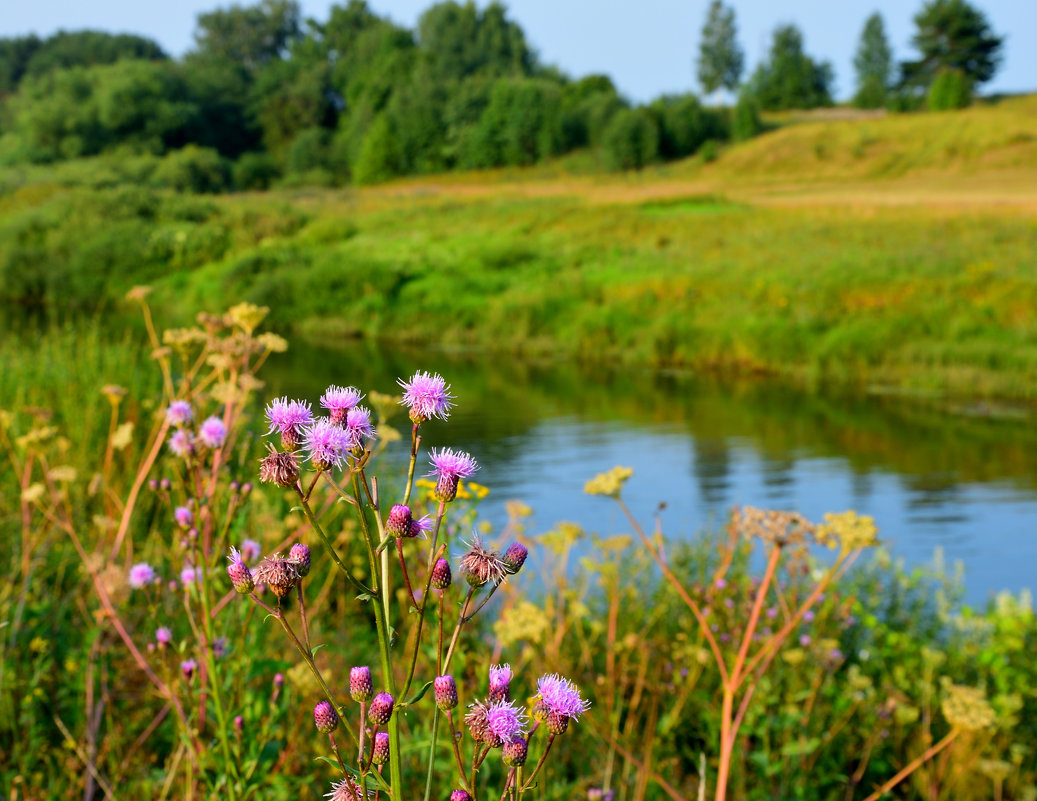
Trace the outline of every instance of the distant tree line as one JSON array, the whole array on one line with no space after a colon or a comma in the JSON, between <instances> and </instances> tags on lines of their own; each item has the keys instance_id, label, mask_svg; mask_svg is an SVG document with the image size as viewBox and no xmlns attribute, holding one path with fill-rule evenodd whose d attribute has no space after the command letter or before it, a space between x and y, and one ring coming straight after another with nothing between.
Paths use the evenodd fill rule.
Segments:
<instances>
[{"instance_id":1,"label":"distant tree line","mask_svg":"<svg viewBox=\"0 0 1037 801\"><path fill-rule=\"evenodd\" d=\"M194 48L179 60L171 59L154 41L138 36L85 31L0 39L0 164L47 163L105 154L162 157L155 175L167 184L209 190L225 187L264 188L275 182L332 184L376 182L398 176L458 169L529 165L578 150L589 150L611 168L628 169L699 153L710 159L719 141L747 139L762 130L758 111L831 105L833 69L805 55L802 33L792 24L777 28L769 53L743 85L744 55L738 43L734 11L714 0L703 29L696 71L704 93L711 96L722 89L738 93L734 108L703 104L694 94L667 96L637 107L624 98L606 75L571 77L539 60L520 27L496 1L484 7L447 0L427 8L413 31L375 14L363 0L332 6L326 20L303 19L296 0L262 0L258 4L217 9L197 17ZM916 17L918 60L905 63L896 82L881 17L868 19L856 60L859 106L908 105L938 90L958 104L996 71L1002 41L991 33L983 15L961 0L929 0Z\"/></svg>"}]
</instances>

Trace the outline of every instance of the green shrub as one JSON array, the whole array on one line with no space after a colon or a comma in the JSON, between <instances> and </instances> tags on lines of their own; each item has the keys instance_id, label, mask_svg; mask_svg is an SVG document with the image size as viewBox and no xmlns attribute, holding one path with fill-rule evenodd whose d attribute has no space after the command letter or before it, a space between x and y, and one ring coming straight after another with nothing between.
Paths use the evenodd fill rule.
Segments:
<instances>
[{"instance_id":1,"label":"green shrub","mask_svg":"<svg viewBox=\"0 0 1037 801\"><path fill-rule=\"evenodd\" d=\"M737 142L745 141L759 135L764 128L759 114L759 107L755 98L751 93L744 91L740 94L734 109L731 130L732 139Z\"/></svg>"},{"instance_id":2,"label":"green shrub","mask_svg":"<svg viewBox=\"0 0 1037 801\"><path fill-rule=\"evenodd\" d=\"M704 108L696 96L690 94L662 97L650 105L658 120L660 135L659 151L663 159L677 159L693 154L709 139L727 138L727 120L722 118L716 111Z\"/></svg>"},{"instance_id":3,"label":"green shrub","mask_svg":"<svg viewBox=\"0 0 1037 801\"><path fill-rule=\"evenodd\" d=\"M927 108L931 111L939 111L959 109L969 106L972 101L972 90L971 81L961 69L944 69L937 74L929 88L926 98Z\"/></svg>"},{"instance_id":4,"label":"green shrub","mask_svg":"<svg viewBox=\"0 0 1037 801\"><path fill-rule=\"evenodd\" d=\"M214 193L223 191L227 186L227 169L224 161L216 150L189 145L182 149L171 153L164 157L152 176L152 184L157 187L173 189L181 192Z\"/></svg>"},{"instance_id":5,"label":"green shrub","mask_svg":"<svg viewBox=\"0 0 1037 801\"><path fill-rule=\"evenodd\" d=\"M327 161L330 138L330 132L326 129L318 127L312 127L299 132L293 139L286 152L286 169L289 174L301 174L324 168Z\"/></svg>"},{"instance_id":6,"label":"green shrub","mask_svg":"<svg viewBox=\"0 0 1037 801\"><path fill-rule=\"evenodd\" d=\"M275 158L266 152L249 152L241 155L232 167L232 177L234 186L238 189L245 190L265 190L281 176L281 170Z\"/></svg>"},{"instance_id":7,"label":"green shrub","mask_svg":"<svg viewBox=\"0 0 1037 801\"><path fill-rule=\"evenodd\" d=\"M656 160L659 154L659 131L653 114L645 108L637 108L624 110L616 114L609 125L604 136L603 145L606 162L610 169L618 170L641 169Z\"/></svg>"}]
</instances>

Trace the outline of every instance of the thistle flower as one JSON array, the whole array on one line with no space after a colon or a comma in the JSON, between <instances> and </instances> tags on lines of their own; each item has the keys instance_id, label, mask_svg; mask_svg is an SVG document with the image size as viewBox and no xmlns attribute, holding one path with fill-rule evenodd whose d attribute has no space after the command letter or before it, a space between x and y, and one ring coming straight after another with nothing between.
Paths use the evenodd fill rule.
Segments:
<instances>
[{"instance_id":1,"label":"thistle flower","mask_svg":"<svg viewBox=\"0 0 1037 801\"><path fill-rule=\"evenodd\" d=\"M417 425L435 417L446 420L453 405L454 396L449 392L450 388L441 375L418 371L407 381L398 378L398 383L405 390L400 404L408 406L410 419Z\"/></svg>"},{"instance_id":2,"label":"thistle flower","mask_svg":"<svg viewBox=\"0 0 1037 801\"><path fill-rule=\"evenodd\" d=\"M431 516L426 515L418 519L411 519L410 530L408 536L411 538L420 538L425 539L427 533L433 529L434 525L434 521Z\"/></svg>"},{"instance_id":3,"label":"thistle flower","mask_svg":"<svg viewBox=\"0 0 1037 801\"><path fill-rule=\"evenodd\" d=\"M359 703L371 700L373 693L373 689L370 668L367 666L357 666L350 669L350 694L353 700Z\"/></svg>"},{"instance_id":4,"label":"thistle flower","mask_svg":"<svg viewBox=\"0 0 1037 801\"><path fill-rule=\"evenodd\" d=\"M321 419L304 430L304 447L314 468L318 470L329 470L334 467L339 467L345 458L349 448L349 438L346 432L325 419Z\"/></svg>"},{"instance_id":5,"label":"thistle flower","mask_svg":"<svg viewBox=\"0 0 1037 801\"><path fill-rule=\"evenodd\" d=\"M160 648L171 644L173 640L173 634L169 628L164 626L157 629L155 635L155 639Z\"/></svg>"},{"instance_id":6,"label":"thistle flower","mask_svg":"<svg viewBox=\"0 0 1037 801\"><path fill-rule=\"evenodd\" d=\"M226 656L228 648L228 642L226 637L216 637L212 643L212 649L214 658L221 659Z\"/></svg>"},{"instance_id":7,"label":"thistle flower","mask_svg":"<svg viewBox=\"0 0 1037 801\"><path fill-rule=\"evenodd\" d=\"M261 554L261 545L255 540L246 538L242 543L240 551L241 559L247 562L257 560Z\"/></svg>"},{"instance_id":8,"label":"thistle flower","mask_svg":"<svg viewBox=\"0 0 1037 801\"><path fill-rule=\"evenodd\" d=\"M503 555L502 559L506 566L509 573L514 574L518 573L522 567L528 555L528 549L523 545L517 541L510 544Z\"/></svg>"},{"instance_id":9,"label":"thistle flower","mask_svg":"<svg viewBox=\"0 0 1037 801\"><path fill-rule=\"evenodd\" d=\"M313 416L309 403L304 401L290 400L285 396L271 401L265 409L265 413L269 426L267 434L272 434L276 431L280 434L282 447L287 451L293 452L298 449L304 429L313 422Z\"/></svg>"},{"instance_id":10,"label":"thistle flower","mask_svg":"<svg viewBox=\"0 0 1037 801\"><path fill-rule=\"evenodd\" d=\"M177 506L174 511L174 518L177 524L182 528L186 529L191 527L194 519L194 515L191 509L187 506Z\"/></svg>"},{"instance_id":11,"label":"thistle flower","mask_svg":"<svg viewBox=\"0 0 1037 801\"><path fill-rule=\"evenodd\" d=\"M198 432L198 439L202 444L211 449L216 449L222 446L226 438L227 433L225 425L219 417L215 416L210 416L201 425Z\"/></svg>"},{"instance_id":12,"label":"thistle flower","mask_svg":"<svg viewBox=\"0 0 1037 801\"><path fill-rule=\"evenodd\" d=\"M480 701L476 701L468 706L468 711L465 717L465 723L468 727L473 740L477 742L485 742L489 732L487 716L488 714L488 707Z\"/></svg>"},{"instance_id":13,"label":"thistle flower","mask_svg":"<svg viewBox=\"0 0 1037 801\"><path fill-rule=\"evenodd\" d=\"M451 571L449 563L445 558L439 558L433 567L430 584L433 589L440 590L445 590L451 585L452 579Z\"/></svg>"},{"instance_id":14,"label":"thistle flower","mask_svg":"<svg viewBox=\"0 0 1037 801\"><path fill-rule=\"evenodd\" d=\"M461 571L470 585L474 587L480 587L490 582L497 584L503 581L508 573L506 565L498 554L485 548L480 538L476 534L469 546L469 551L461 558Z\"/></svg>"},{"instance_id":15,"label":"thistle flower","mask_svg":"<svg viewBox=\"0 0 1037 801\"><path fill-rule=\"evenodd\" d=\"M510 741L515 737L520 736L524 733L524 727L527 717L524 711L511 702L502 700L493 703L488 707L486 715L486 732L484 742L494 747L498 747Z\"/></svg>"},{"instance_id":16,"label":"thistle flower","mask_svg":"<svg viewBox=\"0 0 1037 801\"><path fill-rule=\"evenodd\" d=\"M368 712L368 716L376 725L384 725L388 723L392 715L394 704L393 696L388 693L383 692L375 696L371 702Z\"/></svg>"},{"instance_id":17,"label":"thistle flower","mask_svg":"<svg viewBox=\"0 0 1037 801\"><path fill-rule=\"evenodd\" d=\"M397 504L392 507L386 521L385 527L387 535L399 538L403 538L410 537L412 517L410 507L402 504Z\"/></svg>"},{"instance_id":18,"label":"thistle flower","mask_svg":"<svg viewBox=\"0 0 1037 801\"><path fill-rule=\"evenodd\" d=\"M328 411L331 422L337 425L342 425L346 420L348 411L355 407L364 396L353 386L343 388L332 384L320 398L320 405Z\"/></svg>"},{"instance_id":19,"label":"thistle flower","mask_svg":"<svg viewBox=\"0 0 1037 801\"><path fill-rule=\"evenodd\" d=\"M527 759L528 753L528 741L521 736L516 735L509 741L505 742L503 746L502 757L505 764L510 767L520 767L524 765Z\"/></svg>"},{"instance_id":20,"label":"thistle flower","mask_svg":"<svg viewBox=\"0 0 1037 801\"><path fill-rule=\"evenodd\" d=\"M301 543L296 543L291 548L289 554L289 560L295 564L300 577L305 577L310 570L311 560L311 556L309 548L305 545Z\"/></svg>"},{"instance_id":21,"label":"thistle flower","mask_svg":"<svg viewBox=\"0 0 1037 801\"><path fill-rule=\"evenodd\" d=\"M373 765L383 765L388 763L390 755L390 741L388 732L377 732L374 739L372 758Z\"/></svg>"},{"instance_id":22,"label":"thistle flower","mask_svg":"<svg viewBox=\"0 0 1037 801\"><path fill-rule=\"evenodd\" d=\"M345 431L347 435L349 449L363 449L366 440L375 439L376 433L371 417L371 411L365 407L359 406L349 410L346 417Z\"/></svg>"},{"instance_id":23,"label":"thistle flower","mask_svg":"<svg viewBox=\"0 0 1037 801\"><path fill-rule=\"evenodd\" d=\"M350 777L346 777L341 781L332 785L332 790L324 796L332 801L366 801L367 793Z\"/></svg>"},{"instance_id":24,"label":"thistle flower","mask_svg":"<svg viewBox=\"0 0 1037 801\"><path fill-rule=\"evenodd\" d=\"M152 566L144 562L133 565L130 569L128 575L128 582L131 588L135 589L139 589L149 585L156 581L157 575Z\"/></svg>"},{"instance_id":25,"label":"thistle flower","mask_svg":"<svg viewBox=\"0 0 1037 801\"><path fill-rule=\"evenodd\" d=\"M188 563L185 564L180 573L180 582L186 587L202 579L202 569Z\"/></svg>"},{"instance_id":26,"label":"thistle flower","mask_svg":"<svg viewBox=\"0 0 1037 801\"><path fill-rule=\"evenodd\" d=\"M259 476L262 483L272 483L283 488L292 488L298 480L300 470L297 456L292 452L279 452L268 444L269 452L260 462Z\"/></svg>"},{"instance_id":27,"label":"thistle flower","mask_svg":"<svg viewBox=\"0 0 1037 801\"><path fill-rule=\"evenodd\" d=\"M491 666L489 673L489 692L488 697L491 702L507 701L510 700L510 681L513 675L512 669L509 664Z\"/></svg>"},{"instance_id":28,"label":"thistle flower","mask_svg":"<svg viewBox=\"0 0 1037 801\"><path fill-rule=\"evenodd\" d=\"M186 679L191 680L198 668L197 662L193 658L187 660L181 661L180 665L182 673Z\"/></svg>"},{"instance_id":29,"label":"thistle flower","mask_svg":"<svg viewBox=\"0 0 1037 801\"><path fill-rule=\"evenodd\" d=\"M243 731L244 725L244 721L243 716L237 715L234 719L233 724L235 731L239 734Z\"/></svg>"},{"instance_id":30,"label":"thistle flower","mask_svg":"<svg viewBox=\"0 0 1037 801\"><path fill-rule=\"evenodd\" d=\"M186 400L173 400L167 408L166 413L166 421L170 426L181 427L190 422L193 418L193 411L191 406Z\"/></svg>"},{"instance_id":31,"label":"thistle flower","mask_svg":"<svg viewBox=\"0 0 1037 801\"><path fill-rule=\"evenodd\" d=\"M178 429L168 439L167 444L171 452L175 455L182 458L186 458L194 452L194 448L190 433L184 429Z\"/></svg>"},{"instance_id":32,"label":"thistle flower","mask_svg":"<svg viewBox=\"0 0 1037 801\"><path fill-rule=\"evenodd\" d=\"M549 674L540 678L537 683L538 691L534 715L537 719L545 721L548 731L554 734L564 733L570 720L578 720L579 715L589 710L590 702L581 697L578 687L571 681L556 674Z\"/></svg>"},{"instance_id":33,"label":"thistle flower","mask_svg":"<svg viewBox=\"0 0 1037 801\"><path fill-rule=\"evenodd\" d=\"M285 678L284 674L279 672L274 675L273 680L273 684L276 689L279 689L283 688L285 682Z\"/></svg>"},{"instance_id":34,"label":"thistle flower","mask_svg":"<svg viewBox=\"0 0 1037 801\"><path fill-rule=\"evenodd\" d=\"M435 678L433 683L435 702L438 708L443 711L451 710L457 706L458 702L458 696L456 684L454 678L450 675L443 675Z\"/></svg>"},{"instance_id":35,"label":"thistle flower","mask_svg":"<svg viewBox=\"0 0 1037 801\"><path fill-rule=\"evenodd\" d=\"M255 581L252 573L243 560L241 552L232 547L229 554L228 559L230 563L227 568L227 572L234 588L238 593L245 594L252 592L255 587Z\"/></svg>"},{"instance_id":36,"label":"thistle flower","mask_svg":"<svg viewBox=\"0 0 1037 801\"><path fill-rule=\"evenodd\" d=\"M478 464L470 455L462 451L455 451L449 448L437 450L433 449L429 457L434 469L427 474L437 476L437 482L435 490L435 498L441 502L449 502L455 499L459 480L471 476L478 468Z\"/></svg>"},{"instance_id":37,"label":"thistle flower","mask_svg":"<svg viewBox=\"0 0 1037 801\"><path fill-rule=\"evenodd\" d=\"M325 734L331 733L338 726L339 718L332 704L327 701L320 701L314 708L314 719L315 725L318 731Z\"/></svg>"},{"instance_id":38,"label":"thistle flower","mask_svg":"<svg viewBox=\"0 0 1037 801\"><path fill-rule=\"evenodd\" d=\"M300 577L297 565L288 559L276 554L263 559L254 571L254 579L256 583L262 583L268 586L277 598L282 598L289 594L298 582Z\"/></svg>"},{"instance_id":39,"label":"thistle flower","mask_svg":"<svg viewBox=\"0 0 1037 801\"><path fill-rule=\"evenodd\" d=\"M462 789L457 789L451 792L450 801L472 801L471 796L468 792Z\"/></svg>"}]
</instances>

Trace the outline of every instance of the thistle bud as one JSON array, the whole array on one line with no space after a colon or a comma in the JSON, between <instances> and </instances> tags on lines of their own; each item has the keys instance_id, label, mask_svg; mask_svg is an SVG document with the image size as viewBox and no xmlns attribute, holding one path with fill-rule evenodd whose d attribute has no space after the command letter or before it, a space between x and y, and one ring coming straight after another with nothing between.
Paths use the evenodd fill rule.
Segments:
<instances>
[{"instance_id":1,"label":"thistle bud","mask_svg":"<svg viewBox=\"0 0 1037 801\"><path fill-rule=\"evenodd\" d=\"M338 716L333 706L327 701L321 701L314 707L314 719L315 725L318 731L326 734L334 731L338 724Z\"/></svg>"},{"instance_id":2,"label":"thistle bud","mask_svg":"<svg viewBox=\"0 0 1037 801\"><path fill-rule=\"evenodd\" d=\"M163 477L159 482L159 488L164 491L168 491L171 487L171 482L169 478Z\"/></svg>"},{"instance_id":3,"label":"thistle bud","mask_svg":"<svg viewBox=\"0 0 1037 801\"><path fill-rule=\"evenodd\" d=\"M448 560L444 558L440 558L436 562L433 568L431 576L430 585L433 589L440 590L446 590L451 584L452 578L451 569Z\"/></svg>"},{"instance_id":4,"label":"thistle bud","mask_svg":"<svg viewBox=\"0 0 1037 801\"><path fill-rule=\"evenodd\" d=\"M510 700L510 680L513 674L509 664L491 666L489 673L489 688L488 699L491 703Z\"/></svg>"},{"instance_id":5,"label":"thistle bud","mask_svg":"<svg viewBox=\"0 0 1037 801\"><path fill-rule=\"evenodd\" d=\"M229 557L230 563L227 568L227 572L234 588L238 593L245 594L251 593L255 587L255 582L251 571L243 561L239 552L235 549L232 549Z\"/></svg>"},{"instance_id":6,"label":"thistle bud","mask_svg":"<svg viewBox=\"0 0 1037 801\"><path fill-rule=\"evenodd\" d=\"M233 724L235 731L239 734L243 731L244 725L244 721L243 716L237 715L234 719Z\"/></svg>"},{"instance_id":7,"label":"thistle bud","mask_svg":"<svg viewBox=\"0 0 1037 801\"><path fill-rule=\"evenodd\" d=\"M520 736L516 736L510 742L506 742L503 746L502 755L505 765L512 767L520 767L524 765L526 761L528 753L528 741Z\"/></svg>"},{"instance_id":8,"label":"thistle bud","mask_svg":"<svg viewBox=\"0 0 1037 801\"><path fill-rule=\"evenodd\" d=\"M552 734L559 735L565 733L568 727L569 720L569 716L563 713L551 710L548 714L546 720L546 729Z\"/></svg>"},{"instance_id":9,"label":"thistle bud","mask_svg":"<svg viewBox=\"0 0 1037 801\"><path fill-rule=\"evenodd\" d=\"M443 711L453 710L458 704L458 697L456 685L454 678L450 675L444 675L435 678L433 684L434 690L435 702L438 708Z\"/></svg>"},{"instance_id":10,"label":"thistle bud","mask_svg":"<svg viewBox=\"0 0 1037 801\"><path fill-rule=\"evenodd\" d=\"M450 801L472 801L471 796L468 792L462 789L457 789L452 792L450 797Z\"/></svg>"},{"instance_id":11,"label":"thistle bud","mask_svg":"<svg viewBox=\"0 0 1037 801\"><path fill-rule=\"evenodd\" d=\"M311 555L308 547L300 543L296 543L291 548L289 554L289 559L294 562L299 573L300 577L304 577L309 573L311 564Z\"/></svg>"},{"instance_id":12,"label":"thistle bud","mask_svg":"<svg viewBox=\"0 0 1037 801\"><path fill-rule=\"evenodd\" d=\"M283 688L285 682L285 678L284 674L280 673L276 673L273 679L273 684L275 689L279 689Z\"/></svg>"},{"instance_id":13,"label":"thistle bud","mask_svg":"<svg viewBox=\"0 0 1037 801\"><path fill-rule=\"evenodd\" d=\"M155 491L159 490L159 482L157 478L151 478L148 482L148 486L150 490Z\"/></svg>"},{"instance_id":14,"label":"thistle bud","mask_svg":"<svg viewBox=\"0 0 1037 801\"><path fill-rule=\"evenodd\" d=\"M376 725L384 725L388 723L392 715L394 704L394 699L390 694L382 692L375 696L371 702L368 712L368 716Z\"/></svg>"},{"instance_id":15,"label":"thistle bud","mask_svg":"<svg viewBox=\"0 0 1037 801\"><path fill-rule=\"evenodd\" d=\"M390 755L390 741L388 732L379 732L375 734L372 757L373 764L378 765L383 765L388 763Z\"/></svg>"},{"instance_id":16,"label":"thistle bud","mask_svg":"<svg viewBox=\"0 0 1037 801\"><path fill-rule=\"evenodd\" d=\"M409 506L398 504L393 506L388 516L385 527L387 535L398 538L406 538L411 536L411 529L412 515Z\"/></svg>"},{"instance_id":17,"label":"thistle bud","mask_svg":"<svg viewBox=\"0 0 1037 801\"><path fill-rule=\"evenodd\" d=\"M372 699L373 689L370 668L366 666L360 666L351 668L350 675L350 694L353 700L359 703L368 701Z\"/></svg>"},{"instance_id":18,"label":"thistle bud","mask_svg":"<svg viewBox=\"0 0 1037 801\"><path fill-rule=\"evenodd\" d=\"M512 542L503 555L502 559L509 573L514 574L519 572L523 565L528 555L528 550L525 546L518 542Z\"/></svg>"},{"instance_id":19,"label":"thistle bud","mask_svg":"<svg viewBox=\"0 0 1037 801\"><path fill-rule=\"evenodd\" d=\"M241 487L241 495L249 495L253 488L252 482L245 482Z\"/></svg>"},{"instance_id":20,"label":"thistle bud","mask_svg":"<svg viewBox=\"0 0 1037 801\"><path fill-rule=\"evenodd\" d=\"M438 478L434 492L434 496L437 501L447 503L452 501L456 498L459 482L459 478L456 474L442 473Z\"/></svg>"},{"instance_id":21,"label":"thistle bud","mask_svg":"<svg viewBox=\"0 0 1037 801\"><path fill-rule=\"evenodd\" d=\"M238 493L240 489L240 483L236 480L232 480L229 484L229 488L232 493Z\"/></svg>"}]
</instances>

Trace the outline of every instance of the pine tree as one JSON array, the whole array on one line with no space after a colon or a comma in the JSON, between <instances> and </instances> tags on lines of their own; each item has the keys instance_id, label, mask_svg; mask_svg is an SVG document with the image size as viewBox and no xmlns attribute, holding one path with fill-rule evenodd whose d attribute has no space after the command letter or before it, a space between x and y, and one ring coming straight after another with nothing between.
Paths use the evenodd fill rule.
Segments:
<instances>
[{"instance_id":1,"label":"pine tree","mask_svg":"<svg viewBox=\"0 0 1037 801\"><path fill-rule=\"evenodd\" d=\"M737 33L734 10L723 5L722 0L712 0L702 31L697 64L697 74L704 93L711 94L723 87L732 91L738 87L744 67L744 54L736 39Z\"/></svg>"}]
</instances>

